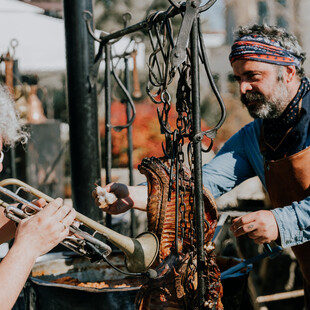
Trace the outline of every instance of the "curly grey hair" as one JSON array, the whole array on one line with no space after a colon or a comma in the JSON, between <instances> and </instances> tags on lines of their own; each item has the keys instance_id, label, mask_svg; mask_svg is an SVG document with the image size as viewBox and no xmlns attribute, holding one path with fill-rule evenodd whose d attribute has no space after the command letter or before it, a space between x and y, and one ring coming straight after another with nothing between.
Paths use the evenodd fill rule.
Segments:
<instances>
[{"instance_id":1,"label":"curly grey hair","mask_svg":"<svg viewBox=\"0 0 310 310\"><path fill-rule=\"evenodd\" d=\"M256 24L249 26L240 26L239 28L235 33L237 39L242 37L246 35L259 35L267 38L271 40L275 40L279 42L282 47L290 51L294 55L298 57L301 61L301 64L303 64L306 58L306 52L302 48L299 43L296 37L292 34L288 33L285 29L280 27L263 24L261 25ZM305 76L305 72L303 68L297 68L296 66L296 71L299 77L301 78Z\"/></svg>"},{"instance_id":2,"label":"curly grey hair","mask_svg":"<svg viewBox=\"0 0 310 310\"><path fill-rule=\"evenodd\" d=\"M2 137L3 143L8 146L13 147L18 140L22 143L26 143L28 139L28 133L22 128L18 114L14 107L14 101L11 96L7 88L0 84L0 136Z\"/></svg>"}]
</instances>

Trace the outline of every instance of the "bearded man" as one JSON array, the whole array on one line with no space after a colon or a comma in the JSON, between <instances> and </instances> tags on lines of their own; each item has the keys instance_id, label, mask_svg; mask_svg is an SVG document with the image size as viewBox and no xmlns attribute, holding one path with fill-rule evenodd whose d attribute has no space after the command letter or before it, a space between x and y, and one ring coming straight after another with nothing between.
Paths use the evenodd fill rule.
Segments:
<instances>
[{"instance_id":1,"label":"bearded man","mask_svg":"<svg viewBox=\"0 0 310 310\"><path fill-rule=\"evenodd\" d=\"M232 47L230 59L235 78L239 84L242 102L255 120L245 126L227 141L212 161L203 167L203 183L216 198L229 191L251 177L258 176L269 195L273 209L253 212L241 217L234 219L231 229L237 237L246 234L258 244L276 241L283 247L292 247L299 263L304 277L307 309L310 309L309 289L310 285L310 264L306 261L310 254L310 138L309 127L310 105L310 82L304 75L302 65L305 59L305 55L296 38L283 29L266 25L254 25L250 27L241 27L237 33L237 38ZM114 204L107 207L106 211L112 214L123 212L131 208L145 209L147 193L145 186L125 188L122 184L114 184L107 185L107 190L115 193L120 198Z\"/></svg>"},{"instance_id":2,"label":"bearded man","mask_svg":"<svg viewBox=\"0 0 310 310\"><path fill-rule=\"evenodd\" d=\"M204 173L204 184L217 197L230 190L243 181L257 175L261 180L269 195L273 210L269 211L265 210L250 213L234 220L231 229L236 236L246 234L258 244L277 241L284 247L291 246L296 256L301 268L305 282L306 302L309 310L310 264L306 261L310 254L310 177L308 172L310 167L310 141L309 126L310 104L310 84L308 78L304 77L304 71L302 65L305 59L305 55L295 37L284 30L275 27L255 25L251 27L240 28L238 32L238 39L233 43L230 59L235 78L239 84L241 100L255 120L243 128L230 139L225 144L213 161L203 167Z\"/></svg>"}]
</instances>

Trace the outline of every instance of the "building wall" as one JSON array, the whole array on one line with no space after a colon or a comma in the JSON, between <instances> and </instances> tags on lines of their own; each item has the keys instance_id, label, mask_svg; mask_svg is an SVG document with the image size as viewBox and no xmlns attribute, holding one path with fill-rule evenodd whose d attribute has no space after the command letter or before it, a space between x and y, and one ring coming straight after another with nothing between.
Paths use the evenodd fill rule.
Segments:
<instances>
[{"instance_id":1,"label":"building wall","mask_svg":"<svg viewBox=\"0 0 310 310\"><path fill-rule=\"evenodd\" d=\"M302 46L306 52L307 54L307 58L304 64L304 67L307 75L310 76L310 37L308 31L310 27L310 21L309 17L310 7L310 1L308 0L298 0L294 1L297 2L296 7L296 17L297 15L295 28L296 30L297 36L300 40Z\"/></svg>"}]
</instances>

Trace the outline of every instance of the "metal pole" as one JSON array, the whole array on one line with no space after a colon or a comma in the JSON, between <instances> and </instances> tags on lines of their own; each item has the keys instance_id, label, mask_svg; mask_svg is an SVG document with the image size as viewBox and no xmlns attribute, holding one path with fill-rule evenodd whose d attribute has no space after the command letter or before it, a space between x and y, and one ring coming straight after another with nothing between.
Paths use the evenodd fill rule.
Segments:
<instances>
[{"instance_id":1,"label":"metal pole","mask_svg":"<svg viewBox=\"0 0 310 310\"><path fill-rule=\"evenodd\" d=\"M110 184L112 180L111 176L112 170L112 144L111 125L110 127L111 121L111 64L111 45L106 43L105 48L105 151L104 149L105 154L105 158L106 180L106 184ZM106 223L107 227L111 227L111 215L106 213Z\"/></svg>"},{"instance_id":2,"label":"metal pole","mask_svg":"<svg viewBox=\"0 0 310 310\"><path fill-rule=\"evenodd\" d=\"M13 86L16 87L20 81L21 80L19 71L18 66L18 60L13 59ZM15 148L11 148L10 150L11 158L12 178L17 178L16 163L16 153Z\"/></svg>"},{"instance_id":3,"label":"metal pole","mask_svg":"<svg viewBox=\"0 0 310 310\"><path fill-rule=\"evenodd\" d=\"M133 149L132 130L132 126L129 126L127 130L128 148L128 153L127 151L128 157L129 177L129 185L134 185L133 170ZM130 79L129 76L128 59L126 56L124 60L125 62L125 86L129 93L130 93L130 82L129 84ZM127 122L131 119L130 115L131 111L128 100L126 100L126 110Z\"/></svg>"},{"instance_id":4,"label":"metal pole","mask_svg":"<svg viewBox=\"0 0 310 310\"><path fill-rule=\"evenodd\" d=\"M129 178L129 185L134 185L133 168L133 147L132 130L132 126L129 126L127 130L127 134L128 148L127 152L128 156ZM130 85L129 81L130 81L129 77L128 58L126 57L124 58L125 66L125 86L129 93L130 93ZM131 217L130 233L133 238L135 235L136 220L135 215L134 209L131 209L130 213ZM130 114L131 112L128 100L127 99L125 103L126 105L126 109L127 123L130 119Z\"/></svg>"},{"instance_id":5,"label":"metal pole","mask_svg":"<svg viewBox=\"0 0 310 310\"><path fill-rule=\"evenodd\" d=\"M99 209L95 207L91 193L94 188L94 183L100 183L100 174L101 166L100 162L98 118L96 91L96 87L91 87L88 81L89 72L94 59L94 42L88 33L82 15L84 10L92 11L92 0L64 0L64 16L66 47L67 77L70 136L71 169L72 185L72 197L75 208L80 212L93 219L97 220L101 219L102 215Z\"/></svg>"},{"instance_id":6,"label":"metal pole","mask_svg":"<svg viewBox=\"0 0 310 310\"><path fill-rule=\"evenodd\" d=\"M203 268L205 263L203 247L204 239L204 232L203 227L204 223L203 218L204 218L202 190L202 166L201 145L201 141L197 140L193 142L194 164L194 173L195 187L194 191L195 195L195 208L196 222L197 244L197 258L198 280L198 293L199 309L203 308L204 299L205 285L203 275ZM200 92L199 69L198 46L198 28L197 19L194 19L190 36L191 46L192 83L192 93L193 115L193 136L201 132L200 107Z\"/></svg>"}]
</instances>

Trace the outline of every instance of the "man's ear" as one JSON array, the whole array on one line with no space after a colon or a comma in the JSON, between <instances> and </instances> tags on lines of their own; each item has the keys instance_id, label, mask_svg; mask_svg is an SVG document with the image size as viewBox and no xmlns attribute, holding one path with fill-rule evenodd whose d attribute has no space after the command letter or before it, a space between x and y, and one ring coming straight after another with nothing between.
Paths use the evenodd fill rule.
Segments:
<instances>
[{"instance_id":1,"label":"man's ear","mask_svg":"<svg viewBox=\"0 0 310 310\"><path fill-rule=\"evenodd\" d=\"M284 78L287 83L291 82L296 75L296 67L294 66L285 66L284 69L285 67L284 73L285 71Z\"/></svg>"}]
</instances>

